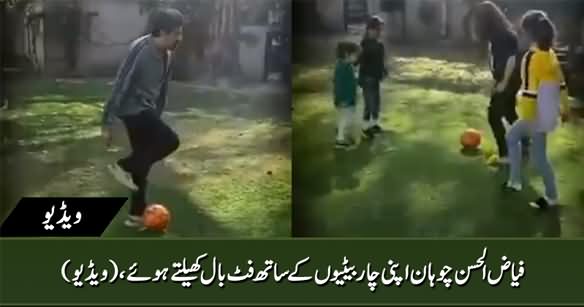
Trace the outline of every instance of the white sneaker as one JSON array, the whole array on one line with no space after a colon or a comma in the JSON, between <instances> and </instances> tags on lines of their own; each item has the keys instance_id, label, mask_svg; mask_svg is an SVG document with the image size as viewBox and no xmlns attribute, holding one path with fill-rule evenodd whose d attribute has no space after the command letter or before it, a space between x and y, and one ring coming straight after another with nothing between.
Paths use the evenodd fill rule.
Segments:
<instances>
[{"instance_id":1,"label":"white sneaker","mask_svg":"<svg viewBox=\"0 0 584 307\"><path fill-rule=\"evenodd\" d=\"M113 163L113 164L108 165L108 170L119 183L134 191L138 190L137 186L134 182L131 176L131 174L122 169L117 163Z\"/></svg>"},{"instance_id":2,"label":"white sneaker","mask_svg":"<svg viewBox=\"0 0 584 307\"><path fill-rule=\"evenodd\" d=\"M516 191L514 192L518 192L522 191L522 184L518 183L512 183L509 181L505 183L504 187L509 190Z\"/></svg>"},{"instance_id":3,"label":"white sneaker","mask_svg":"<svg viewBox=\"0 0 584 307\"><path fill-rule=\"evenodd\" d=\"M143 222L143 218L140 216L129 215L127 219L124 221L124 225L127 227L132 228L136 228L141 230L145 229Z\"/></svg>"}]
</instances>

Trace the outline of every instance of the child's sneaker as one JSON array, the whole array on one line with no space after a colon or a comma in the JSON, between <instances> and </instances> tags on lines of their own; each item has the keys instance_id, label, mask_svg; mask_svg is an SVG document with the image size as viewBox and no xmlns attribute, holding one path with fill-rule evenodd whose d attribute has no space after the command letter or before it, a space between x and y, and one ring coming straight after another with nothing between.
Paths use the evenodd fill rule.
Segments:
<instances>
[{"instance_id":1,"label":"child's sneaker","mask_svg":"<svg viewBox=\"0 0 584 307\"><path fill-rule=\"evenodd\" d=\"M529 203L529 206L536 209L545 210L549 208L551 208L557 205L557 201L549 200L548 201L547 197L541 197L536 200Z\"/></svg>"},{"instance_id":2,"label":"child's sneaker","mask_svg":"<svg viewBox=\"0 0 584 307\"><path fill-rule=\"evenodd\" d=\"M510 162L509 158L505 156L498 158L498 164L501 165L508 165Z\"/></svg>"},{"instance_id":3,"label":"child's sneaker","mask_svg":"<svg viewBox=\"0 0 584 307\"><path fill-rule=\"evenodd\" d=\"M522 185L520 184L513 184L509 182L505 182L502 187L505 192L520 192L522 189Z\"/></svg>"},{"instance_id":4,"label":"child's sneaker","mask_svg":"<svg viewBox=\"0 0 584 307\"><path fill-rule=\"evenodd\" d=\"M363 129L362 132L363 137L369 139L373 138L375 134L372 129L373 128L366 128L368 129Z\"/></svg>"},{"instance_id":5,"label":"child's sneaker","mask_svg":"<svg viewBox=\"0 0 584 307\"><path fill-rule=\"evenodd\" d=\"M140 230L144 230L145 228L143 223L143 219L141 216L129 215L127 219L123 222L126 227L139 229Z\"/></svg>"},{"instance_id":6,"label":"child's sneaker","mask_svg":"<svg viewBox=\"0 0 584 307\"><path fill-rule=\"evenodd\" d=\"M118 163L114 163L107 166L109 171L117 181L121 184L134 191L138 190L138 188L134 182L130 173L121 168Z\"/></svg>"},{"instance_id":7,"label":"child's sneaker","mask_svg":"<svg viewBox=\"0 0 584 307\"><path fill-rule=\"evenodd\" d=\"M370 128L371 131L376 134L380 133L384 132L383 131L382 127L378 124L376 124Z\"/></svg>"},{"instance_id":8,"label":"child's sneaker","mask_svg":"<svg viewBox=\"0 0 584 307\"><path fill-rule=\"evenodd\" d=\"M350 147L351 145L351 143L345 140L337 140L335 143L335 147L338 149L346 149Z\"/></svg>"}]
</instances>

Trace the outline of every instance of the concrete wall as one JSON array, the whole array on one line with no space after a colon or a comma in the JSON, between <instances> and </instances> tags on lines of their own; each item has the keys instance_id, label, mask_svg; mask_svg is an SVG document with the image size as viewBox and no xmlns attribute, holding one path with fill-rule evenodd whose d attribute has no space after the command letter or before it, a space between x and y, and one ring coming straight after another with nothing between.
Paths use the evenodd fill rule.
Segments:
<instances>
[{"instance_id":1,"label":"concrete wall","mask_svg":"<svg viewBox=\"0 0 584 307\"><path fill-rule=\"evenodd\" d=\"M59 39L58 34L61 30L56 20L59 18L59 14L57 5L59 5L58 1L44 0L44 8L45 14L44 27L45 35L44 44L45 58L44 56L45 63L44 65L45 69L44 73L50 75L59 74L64 71L66 66L65 62L64 49L62 43Z\"/></svg>"},{"instance_id":2,"label":"concrete wall","mask_svg":"<svg viewBox=\"0 0 584 307\"><path fill-rule=\"evenodd\" d=\"M408 39L416 41L421 40L425 37L440 37L439 27L429 27L424 24L420 21L419 14L419 8L424 0L407 0L405 9L406 21L406 28Z\"/></svg>"},{"instance_id":3,"label":"concrete wall","mask_svg":"<svg viewBox=\"0 0 584 307\"><path fill-rule=\"evenodd\" d=\"M464 39L465 35L463 24L463 20L466 13L470 10L470 6L465 5L466 0L408 0L406 3L406 25L408 38L413 41L434 41L441 40L456 41ZM420 7L425 1L434 2L440 5L438 21L430 26L421 21L419 14ZM447 5L442 6L443 2Z\"/></svg>"},{"instance_id":4,"label":"concrete wall","mask_svg":"<svg viewBox=\"0 0 584 307\"><path fill-rule=\"evenodd\" d=\"M24 15L21 11L17 13L15 10L13 14L7 14L7 24L9 24L7 31L7 33L9 29L12 33L9 34L12 42L11 50L10 50L12 54L16 55L20 55L25 56L25 39L24 34L25 30L24 21Z\"/></svg>"},{"instance_id":5,"label":"concrete wall","mask_svg":"<svg viewBox=\"0 0 584 307\"><path fill-rule=\"evenodd\" d=\"M558 33L558 41L564 43L578 36L580 34L574 32L575 28L575 24L579 24L576 14L581 11L583 1L579 0L557 0L553 1L549 0L539 1L516 0L514 1L508 0L502 3L506 6L506 14L514 24L518 27L520 22L521 16L529 9L537 9L544 10L550 17L556 26ZM583 20L580 16L579 20ZM581 12L580 15L583 16Z\"/></svg>"},{"instance_id":6,"label":"concrete wall","mask_svg":"<svg viewBox=\"0 0 584 307\"><path fill-rule=\"evenodd\" d=\"M466 0L448 0L448 18L449 32L448 39L456 41L466 40L465 34L465 30L463 26L464 19L466 15L471 11L471 7Z\"/></svg>"},{"instance_id":7,"label":"concrete wall","mask_svg":"<svg viewBox=\"0 0 584 307\"><path fill-rule=\"evenodd\" d=\"M381 15L381 1L379 0L366 0L367 3L367 7L369 15Z\"/></svg>"},{"instance_id":8,"label":"concrete wall","mask_svg":"<svg viewBox=\"0 0 584 307\"><path fill-rule=\"evenodd\" d=\"M244 75L250 79L256 81L262 81L265 67L266 39L268 27L266 26L245 26L241 29L243 33L254 35L257 39L253 44L240 43L239 52L241 68Z\"/></svg>"},{"instance_id":9,"label":"concrete wall","mask_svg":"<svg viewBox=\"0 0 584 307\"><path fill-rule=\"evenodd\" d=\"M139 2L134 0L121 1L113 0L80 0L80 5L83 13L77 72L83 75L91 76L100 75L110 75L115 74L117 67L127 52L130 43L144 32L148 16L140 14ZM46 68L48 73L58 75L63 73L66 69L66 64L63 43L58 37L59 26L56 21L59 17L59 11L54 5L58 5L57 1L45 0L45 6L49 13L45 28L48 34L45 40L46 60Z\"/></svg>"},{"instance_id":10,"label":"concrete wall","mask_svg":"<svg viewBox=\"0 0 584 307\"><path fill-rule=\"evenodd\" d=\"M317 10L320 16L322 24L327 28L331 30L340 31L344 31L344 0L313 0L317 2Z\"/></svg>"},{"instance_id":11,"label":"concrete wall","mask_svg":"<svg viewBox=\"0 0 584 307\"><path fill-rule=\"evenodd\" d=\"M139 3L134 1L100 0L101 1L87 0L82 0L83 10L87 12L96 12L98 15L91 18L91 22L88 31L86 39L81 43L80 54L79 70L88 74L96 74L114 72L121 61L126 54L128 49L129 43L144 33L148 17L146 14L140 14Z\"/></svg>"},{"instance_id":12,"label":"concrete wall","mask_svg":"<svg viewBox=\"0 0 584 307\"><path fill-rule=\"evenodd\" d=\"M412 41L435 41L443 39L443 31L447 30L442 27L442 23L446 23L448 36L444 39L449 40L457 41L465 38L465 32L462 26L464 17L470 9L467 0L407 0L405 3L405 25L407 38ZM397 39L402 37L402 31L404 26L402 17L400 12L388 13L381 10L381 0L367 0L368 6L368 13L378 15L385 20L385 32L388 37ZM448 4L440 8L439 14L444 21L431 25L427 25L422 22L419 17L419 9L424 1L434 2L439 4L444 3Z\"/></svg>"},{"instance_id":13,"label":"concrete wall","mask_svg":"<svg viewBox=\"0 0 584 307\"><path fill-rule=\"evenodd\" d=\"M84 76L113 76L121 62L127 54L130 43L144 33L148 19L147 13L140 14L139 0L81 0L81 7L84 14L82 25L82 37L79 50L78 73ZM241 43L240 59L245 76L255 80L263 77L266 27L246 27L246 31L250 31L258 37L258 44L250 45ZM61 75L66 69L66 64L62 42L55 35L47 37L45 44L47 52L46 62L47 72L54 75ZM55 2L55 0L45 0L46 5ZM55 29L53 25L53 34Z\"/></svg>"}]
</instances>

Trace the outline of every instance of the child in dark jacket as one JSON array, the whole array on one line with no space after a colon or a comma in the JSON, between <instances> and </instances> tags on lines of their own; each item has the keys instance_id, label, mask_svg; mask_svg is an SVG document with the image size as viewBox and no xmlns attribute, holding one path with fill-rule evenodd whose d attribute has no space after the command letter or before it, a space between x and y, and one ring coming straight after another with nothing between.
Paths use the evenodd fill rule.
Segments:
<instances>
[{"instance_id":1,"label":"child in dark jacket","mask_svg":"<svg viewBox=\"0 0 584 307\"><path fill-rule=\"evenodd\" d=\"M383 130L379 124L380 103L380 83L387 75L387 70L385 66L385 48L383 44L380 40L381 30L384 23L382 19L374 15L368 22L365 36L361 44L362 51L359 61L360 66L359 77L359 83L363 90L364 103L365 103L363 119L363 134L367 137L372 137L375 133L379 133Z\"/></svg>"},{"instance_id":2,"label":"child in dark jacket","mask_svg":"<svg viewBox=\"0 0 584 307\"><path fill-rule=\"evenodd\" d=\"M357 81L353 66L356 62L358 58L359 48L355 43L347 42L340 42L337 47L337 61L334 74L334 104L337 111L337 135L335 144L337 148L346 148L352 145L352 140L347 138L352 125L355 112L356 104Z\"/></svg>"}]
</instances>

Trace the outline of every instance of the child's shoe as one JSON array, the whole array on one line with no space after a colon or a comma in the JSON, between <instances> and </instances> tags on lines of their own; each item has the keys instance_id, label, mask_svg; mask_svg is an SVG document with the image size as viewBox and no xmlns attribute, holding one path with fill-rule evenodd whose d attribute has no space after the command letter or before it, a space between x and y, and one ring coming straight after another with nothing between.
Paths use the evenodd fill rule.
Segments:
<instances>
[{"instance_id":1,"label":"child's shoe","mask_svg":"<svg viewBox=\"0 0 584 307\"><path fill-rule=\"evenodd\" d=\"M367 139L372 139L374 137L375 133L374 133L372 128L366 128L368 129L363 129L362 132L363 137Z\"/></svg>"},{"instance_id":2,"label":"child's shoe","mask_svg":"<svg viewBox=\"0 0 584 307\"><path fill-rule=\"evenodd\" d=\"M557 201L555 200L548 200L547 197L541 197L536 200L529 203L529 206L535 209L545 210L549 208L553 207L557 205Z\"/></svg>"},{"instance_id":3,"label":"child's shoe","mask_svg":"<svg viewBox=\"0 0 584 307\"><path fill-rule=\"evenodd\" d=\"M335 147L338 149L346 149L350 147L351 145L351 143L345 140L337 140L335 143Z\"/></svg>"},{"instance_id":4,"label":"child's shoe","mask_svg":"<svg viewBox=\"0 0 584 307\"><path fill-rule=\"evenodd\" d=\"M506 192L521 192L522 190L522 185L520 184L516 184L506 181L502 186L503 191Z\"/></svg>"},{"instance_id":5,"label":"child's shoe","mask_svg":"<svg viewBox=\"0 0 584 307\"><path fill-rule=\"evenodd\" d=\"M124 225L129 228L133 228L138 230L141 231L145 230L144 224L143 223L143 219L141 216L129 215L125 221L124 220Z\"/></svg>"}]
</instances>

